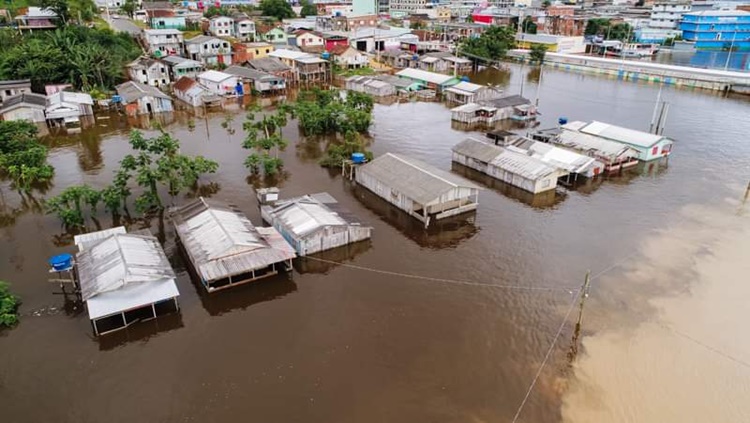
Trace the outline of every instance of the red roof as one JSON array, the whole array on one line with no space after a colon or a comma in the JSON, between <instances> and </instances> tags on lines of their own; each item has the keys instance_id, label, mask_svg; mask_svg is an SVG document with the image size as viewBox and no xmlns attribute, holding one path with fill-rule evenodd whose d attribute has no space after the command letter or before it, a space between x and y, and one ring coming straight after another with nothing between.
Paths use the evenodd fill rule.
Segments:
<instances>
[{"instance_id":1,"label":"red roof","mask_svg":"<svg viewBox=\"0 0 750 423\"><path fill-rule=\"evenodd\" d=\"M183 76L175 82L173 86L173 90L178 91L186 91L191 88L195 85L197 84L197 82L189 77Z\"/></svg>"},{"instance_id":2,"label":"red roof","mask_svg":"<svg viewBox=\"0 0 750 423\"><path fill-rule=\"evenodd\" d=\"M332 46L329 50L330 54L337 56L342 54L344 53L351 48L353 48L349 45L339 44Z\"/></svg>"}]
</instances>

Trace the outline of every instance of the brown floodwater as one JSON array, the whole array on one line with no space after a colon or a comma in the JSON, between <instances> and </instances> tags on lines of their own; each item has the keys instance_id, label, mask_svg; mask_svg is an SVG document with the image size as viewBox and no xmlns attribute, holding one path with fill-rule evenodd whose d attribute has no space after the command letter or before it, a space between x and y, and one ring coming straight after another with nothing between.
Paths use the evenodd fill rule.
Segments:
<instances>
[{"instance_id":1,"label":"brown floodwater","mask_svg":"<svg viewBox=\"0 0 750 423\"><path fill-rule=\"evenodd\" d=\"M512 422L587 270L606 273L594 281L576 357L571 357L573 319L566 325L519 418L520 422L640 421L676 422L711 415L710 421L750 421L747 401L750 354L740 298L747 299L740 283L748 274L741 251L747 251L747 219L739 201L750 176L749 105L743 98L723 98L708 92L664 89L663 97L672 104L665 134L678 140L672 157L621 176L601 179L537 198L458 169L454 171L484 183L477 212L424 231L404 215L317 165L327 140L301 138L293 121L283 132L292 142L283 154L285 172L274 182L248 178L241 144L243 111L236 103L206 116L180 112L154 119L113 116L78 134L47 136L56 173L52 186L22 198L3 182L0 193L0 275L23 300L20 326L0 332L0 408L3 422L237 421L294 422ZM178 276L181 312L99 339L94 338L85 312L68 301L48 279L46 260L51 255L75 250L55 217L43 214L41 201L74 184L106 185L128 149L127 132L135 126L152 135L155 121L181 140L185 154L202 154L220 163L219 173L203 178L200 194L235 203L255 222L261 222L252 187L277 183L285 196L327 191L374 230L372 241L319 256L325 260L298 260L293 274L207 296L191 281L170 224L157 218L130 222L136 228L148 226L159 236ZM559 118L599 120L647 130L659 87L547 70L539 96L543 127L554 125ZM439 103L408 102L377 106L369 143L376 156L389 151L411 155L445 169L451 169L450 148L467 135L483 135L451 126L449 109ZM513 68L511 74L488 70L472 80L500 85L509 93L518 93L523 78L524 94L534 99L538 75ZM715 287L730 279L737 289L733 297ZM90 228L112 226L112 219L102 213ZM222 127L226 114L234 115L233 135ZM176 204L188 201L196 192L173 199ZM725 302L733 302L726 315L720 314Z\"/></svg>"}]
</instances>

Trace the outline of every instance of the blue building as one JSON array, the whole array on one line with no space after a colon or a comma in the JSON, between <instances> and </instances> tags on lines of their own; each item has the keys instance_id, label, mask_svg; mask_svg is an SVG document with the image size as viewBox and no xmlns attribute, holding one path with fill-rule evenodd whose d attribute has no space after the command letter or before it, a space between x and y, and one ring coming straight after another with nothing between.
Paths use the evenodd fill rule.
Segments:
<instances>
[{"instance_id":1,"label":"blue building","mask_svg":"<svg viewBox=\"0 0 750 423\"><path fill-rule=\"evenodd\" d=\"M710 10L685 14L679 26L683 33L683 40L694 41L696 49L713 50L750 50L750 12L736 10L724 11Z\"/></svg>"}]
</instances>

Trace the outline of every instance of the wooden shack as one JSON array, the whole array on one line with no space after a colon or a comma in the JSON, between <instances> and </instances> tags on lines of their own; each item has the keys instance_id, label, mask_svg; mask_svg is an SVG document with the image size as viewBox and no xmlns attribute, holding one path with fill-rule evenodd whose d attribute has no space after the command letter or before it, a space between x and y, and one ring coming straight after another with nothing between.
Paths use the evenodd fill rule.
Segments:
<instances>
[{"instance_id":1,"label":"wooden shack","mask_svg":"<svg viewBox=\"0 0 750 423\"><path fill-rule=\"evenodd\" d=\"M477 209L479 186L463 178L410 157L391 153L387 153L356 169L355 178L357 183L424 223L426 228L432 220L437 220Z\"/></svg>"},{"instance_id":2,"label":"wooden shack","mask_svg":"<svg viewBox=\"0 0 750 423\"><path fill-rule=\"evenodd\" d=\"M550 166L542 161L524 154L471 138L467 138L452 148L452 160L464 166L471 168L514 186L535 194L556 189L558 177L568 175L567 171Z\"/></svg>"},{"instance_id":3,"label":"wooden shack","mask_svg":"<svg viewBox=\"0 0 750 423\"><path fill-rule=\"evenodd\" d=\"M604 171L608 173L617 172L630 167L636 166L638 162L638 151L626 145L577 131L558 128L552 128L537 131L531 134L531 138L535 140L553 144L559 147L565 148L596 159L604 164Z\"/></svg>"},{"instance_id":4,"label":"wooden shack","mask_svg":"<svg viewBox=\"0 0 750 423\"><path fill-rule=\"evenodd\" d=\"M94 331L97 336L125 328L134 323L155 318L160 315L178 311L179 307L177 301L179 294L175 281L175 275L158 239L152 236L147 230L128 234L123 226L109 229L75 236L74 241L79 249L75 259L81 296L86 305Z\"/></svg>"},{"instance_id":5,"label":"wooden shack","mask_svg":"<svg viewBox=\"0 0 750 423\"><path fill-rule=\"evenodd\" d=\"M171 211L170 216L174 224L177 235L192 266L201 283L208 292L212 292L250 282L269 276L274 275L283 270L290 270L296 253L275 228L255 227L245 215L234 207L201 197L194 201Z\"/></svg>"},{"instance_id":6,"label":"wooden shack","mask_svg":"<svg viewBox=\"0 0 750 423\"><path fill-rule=\"evenodd\" d=\"M455 85L446 89L445 92L445 98L447 102L462 104L473 103L481 101L496 99L501 97L503 91L494 87L490 86L474 84L466 81L462 81Z\"/></svg>"},{"instance_id":7,"label":"wooden shack","mask_svg":"<svg viewBox=\"0 0 750 423\"><path fill-rule=\"evenodd\" d=\"M326 193L320 193L279 201L273 206L262 206L261 211L263 219L277 229L284 238L296 251L299 256L304 256L362 241L370 238L372 229L357 222L347 213L341 209L335 199Z\"/></svg>"}]
</instances>

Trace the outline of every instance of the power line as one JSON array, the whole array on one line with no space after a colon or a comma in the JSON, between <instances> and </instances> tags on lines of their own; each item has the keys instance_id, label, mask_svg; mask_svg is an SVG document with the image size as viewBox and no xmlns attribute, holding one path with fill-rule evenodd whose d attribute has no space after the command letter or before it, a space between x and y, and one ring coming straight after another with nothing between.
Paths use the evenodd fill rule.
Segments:
<instances>
[{"instance_id":1,"label":"power line","mask_svg":"<svg viewBox=\"0 0 750 423\"><path fill-rule=\"evenodd\" d=\"M343 266L348 268L399 277L422 280L437 282L441 283L483 287L503 289L529 290L544 291L553 291L557 290L571 293L578 288L547 286L530 286L508 285L501 285L489 283L457 280L404 273L393 271L373 268L313 257L306 256L305 259Z\"/></svg>"}]
</instances>

